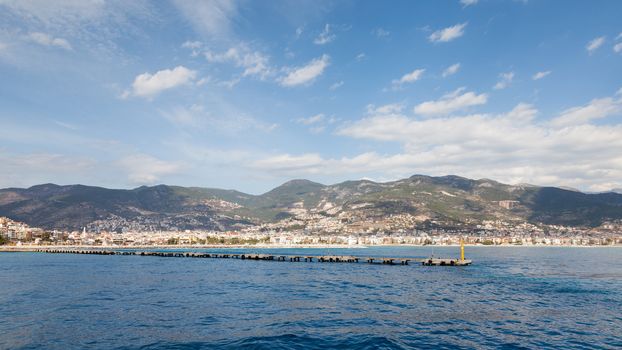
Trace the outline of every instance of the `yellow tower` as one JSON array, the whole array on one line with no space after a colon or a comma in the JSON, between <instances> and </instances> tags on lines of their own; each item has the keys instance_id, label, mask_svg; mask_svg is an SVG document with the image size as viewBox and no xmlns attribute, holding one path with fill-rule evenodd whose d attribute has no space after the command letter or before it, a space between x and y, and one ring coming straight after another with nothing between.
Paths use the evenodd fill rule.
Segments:
<instances>
[{"instance_id":1,"label":"yellow tower","mask_svg":"<svg viewBox=\"0 0 622 350\"><path fill-rule=\"evenodd\" d=\"M463 261L465 260L464 251L464 242L462 238L460 238L460 260Z\"/></svg>"}]
</instances>

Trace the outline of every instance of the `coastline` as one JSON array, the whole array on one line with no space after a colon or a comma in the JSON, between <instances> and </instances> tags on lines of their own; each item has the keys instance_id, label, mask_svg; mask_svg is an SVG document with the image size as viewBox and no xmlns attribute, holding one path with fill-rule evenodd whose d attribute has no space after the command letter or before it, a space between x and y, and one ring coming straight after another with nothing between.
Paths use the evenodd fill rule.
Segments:
<instances>
[{"instance_id":1,"label":"coastline","mask_svg":"<svg viewBox=\"0 0 622 350\"><path fill-rule=\"evenodd\" d=\"M107 245L37 245L5 246L0 246L0 252L5 251L31 251L39 249L117 249L121 250L128 249L137 249L156 250L161 249L165 250L188 249L243 249L247 248L266 249L276 249L280 248L287 249L299 248L304 249L323 248L346 248L365 249L369 246L357 245L323 244L286 245L282 244L258 244L256 245L139 245L129 246Z\"/></svg>"},{"instance_id":2,"label":"coastline","mask_svg":"<svg viewBox=\"0 0 622 350\"><path fill-rule=\"evenodd\" d=\"M132 250L140 249L151 250L206 249L364 249L374 247L424 247L437 248L441 247L456 248L461 245L425 245L403 244L371 245L324 244L303 244L299 245L293 244L260 244L256 245L148 245L126 246L108 245L104 246L100 245L20 245L22 246L10 245L0 246L0 252L31 252L40 249L103 249ZM508 245L483 245L465 244L465 247L507 248L554 248L622 248L622 245Z\"/></svg>"}]
</instances>

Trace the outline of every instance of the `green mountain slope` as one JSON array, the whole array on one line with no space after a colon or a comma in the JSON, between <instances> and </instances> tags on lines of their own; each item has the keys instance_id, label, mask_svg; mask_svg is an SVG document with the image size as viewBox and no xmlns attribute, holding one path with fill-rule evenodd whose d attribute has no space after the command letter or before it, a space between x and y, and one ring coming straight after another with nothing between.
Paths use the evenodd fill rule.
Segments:
<instances>
[{"instance_id":1,"label":"green mountain slope","mask_svg":"<svg viewBox=\"0 0 622 350\"><path fill-rule=\"evenodd\" d=\"M232 190L161 185L124 190L78 185L62 186L51 184L37 185L27 189L11 188L0 190L0 215L28 223L33 226L48 228L77 229L93 223L109 228L124 227L138 223L140 228L161 229L203 229L226 230L313 213L326 216L347 217L349 221L381 219L388 216L401 214L415 216L417 220L439 222L445 225L477 225L486 220L502 220L508 222L525 222L577 226L597 226L606 221L622 219L622 194L614 193L589 194L559 188L524 185L513 186L486 179L475 180L454 176L433 177L421 175L415 175L409 178L385 183L376 183L368 180L350 181L328 186L306 180L293 180L261 195L252 195Z\"/></svg>"}]
</instances>

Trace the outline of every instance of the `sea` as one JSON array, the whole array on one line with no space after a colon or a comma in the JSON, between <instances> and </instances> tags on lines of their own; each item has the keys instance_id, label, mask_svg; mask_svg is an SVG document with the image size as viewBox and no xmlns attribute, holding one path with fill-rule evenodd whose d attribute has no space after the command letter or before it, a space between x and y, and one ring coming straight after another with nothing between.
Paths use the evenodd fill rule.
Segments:
<instances>
[{"instance_id":1,"label":"sea","mask_svg":"<svg viewBox=\"0 0 622 350\"><path fill-rule=\"evenodd\" d=\"M0 349L404 349L622 349L622 248L526 247L466 247L467 258L473 260L473 265L465 267L400 266L341 263L255 261L231 259L208 259L0 252ZM348 249L229 249L230 253L240 252L280 254L382 256L423 258L433 255L439 257L458 257L459 247L371 247Z\"/></svg>"}]
</instances>

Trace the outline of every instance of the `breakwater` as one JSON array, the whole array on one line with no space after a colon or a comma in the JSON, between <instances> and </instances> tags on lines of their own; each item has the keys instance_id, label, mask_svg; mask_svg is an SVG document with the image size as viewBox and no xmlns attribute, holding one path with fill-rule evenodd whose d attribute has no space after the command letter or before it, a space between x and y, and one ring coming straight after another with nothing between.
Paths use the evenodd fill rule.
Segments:
<instances>
[{"instance_id":1,"label":"breakwater","mask_svg":"<svg viewBox=\"0 0 622 350\"><path fill-rule=\"evenodd\" d=\"M288 255L241 253L222 253L159 251L129 251L125 250L81 249L32 249L27 251L40 253L63 254L115 255L129 255L147 257L201 258L212 259L235 259L261 261L292 262L297 262L342 263L360 263L390 265L410 265L411 263L420 264L426 266L463 266L470 265L473 261L465 259L437 258L426 258L422 259L399 257L363 257L347 255Z\"/></svg>"}]
</instances>

